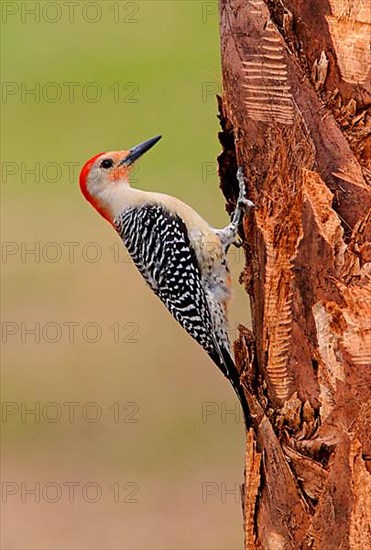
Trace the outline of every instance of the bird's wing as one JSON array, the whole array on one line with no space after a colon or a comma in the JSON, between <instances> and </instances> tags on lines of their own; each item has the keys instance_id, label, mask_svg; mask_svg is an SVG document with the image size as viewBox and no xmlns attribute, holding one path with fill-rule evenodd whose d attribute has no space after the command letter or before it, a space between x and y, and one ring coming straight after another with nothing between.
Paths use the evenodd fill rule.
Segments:
<instances>
[{"instance_id":1,"label":"bird's wing","mask_svg":"<svg viewBox=\"0 0 371 550\"><path fill-rule=\"evenodd\" d=\"M146 205L127 209L115 222L116 228L133 260L142 275L152 289L165 305L173 316L180 324L208 353L223 371L225 371L222 351L216 339L210 312L195 252L191 246L185 224L180 217L171 213L160 205ZM227 377L229 372L224 372Z\"/></svg>"}]
</instances>

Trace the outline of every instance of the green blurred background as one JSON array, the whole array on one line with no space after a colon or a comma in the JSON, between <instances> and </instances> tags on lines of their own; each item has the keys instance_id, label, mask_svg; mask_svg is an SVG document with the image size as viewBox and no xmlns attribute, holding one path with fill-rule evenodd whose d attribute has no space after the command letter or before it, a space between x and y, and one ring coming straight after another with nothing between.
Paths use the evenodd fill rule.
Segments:
<instances>
[{"instance_id":1,"label":"green blurred background","mask_svg":"<svg viewBox=\"0 0 371 550\"><path fill-rule=\"evenodd\" d=\"M217 2L155 0L135 2L2 2L2 402L2 489L2 548L17 549L242 549L242 515L237 483L242 482L244 449L243 426L233 391L195 342L182 331L141 279L111 229L82 198L78 185L78 172L87 159L102 151L127 148L160 132L165 138L142 160L133 185L176 195L193 206L216 227L228 221L214 163L219 150L216 93L220 91L220 62ZM241 250L230 251L235 293L231 314L231 339L235 337L237 322L249 324L247 300L237 281L244 264Z\"/></svg>"}]
</instances>

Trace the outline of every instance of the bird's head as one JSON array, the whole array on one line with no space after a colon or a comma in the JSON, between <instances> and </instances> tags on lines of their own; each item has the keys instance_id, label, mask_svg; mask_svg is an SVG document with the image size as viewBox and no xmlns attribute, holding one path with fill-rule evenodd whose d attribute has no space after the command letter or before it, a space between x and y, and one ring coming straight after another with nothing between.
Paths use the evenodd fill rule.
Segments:
<instances>
[{"instance_id":1,"label":"bird's head","mask_svg":"<svg viewBox=\"0 0 371 550\"><path fill-rule=\"evenodd\" d=\"M156 144L161 138L161 136L157 136L128 150L116 151L109 152L96 155L86 162L81 171L79 180L81 190L86 199L99 211L102 216L111 221L111 216L109 210L109 205L113 195L118 193L121 188L129 185L129 177L134 165L135 161Z\"/></svg>"}]
</instances>

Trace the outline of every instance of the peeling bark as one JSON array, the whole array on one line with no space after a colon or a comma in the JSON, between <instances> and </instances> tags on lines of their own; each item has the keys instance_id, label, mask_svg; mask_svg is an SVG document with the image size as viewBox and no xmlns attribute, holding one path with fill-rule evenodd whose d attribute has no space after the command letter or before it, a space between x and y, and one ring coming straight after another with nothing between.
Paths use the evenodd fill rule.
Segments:
<instances>
[{"instance_id":1,"label":"peeling bark","mask_svg":"<svg viewBox=\"0 0 371 550\"><path fill-rule=\"evenodd\" d=\"M371 546L370 519L370 440L371 288L370 102L371 98L368 47L370 31L370 8L364 0L321 1L285 0L220 0L223 95L219 100L222 152L219 163L222 190L232 211L239 187L235 177L237 166L244 166L248 196L259 207L244 219L243 234L246 263L241 279L251 300L253 332L241 327L234 354L251 412L252 424L247 437L244 500L245 548L249 549L363 549Z\"/></svg>"}]
</instances>

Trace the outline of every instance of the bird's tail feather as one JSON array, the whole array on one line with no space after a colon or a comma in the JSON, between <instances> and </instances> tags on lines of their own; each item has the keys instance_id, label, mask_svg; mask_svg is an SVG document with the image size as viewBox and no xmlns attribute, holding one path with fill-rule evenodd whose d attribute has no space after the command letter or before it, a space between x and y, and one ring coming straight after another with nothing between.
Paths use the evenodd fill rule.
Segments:
<instances>
[{"instance_id":1,"label":"bird's tail feather","mask_svg":"<svg viewBox=\"0 0 371 550\"><path fill-rule=\"evenodd\" d=\"M240 376L234 361L229 352L225 349L221 349L221 353L222 357L218 354L210 354L210 357L228 379L232 385L233 388L240 402L243 412L245 424L247 428L251 423L250 421L251 417L249 408L243 388L240 382Z\"/></svg>"}]
</instances>

